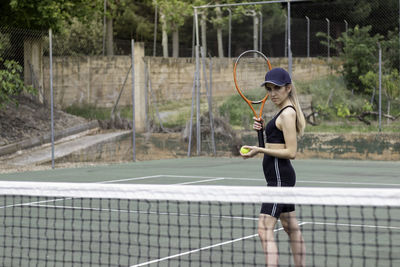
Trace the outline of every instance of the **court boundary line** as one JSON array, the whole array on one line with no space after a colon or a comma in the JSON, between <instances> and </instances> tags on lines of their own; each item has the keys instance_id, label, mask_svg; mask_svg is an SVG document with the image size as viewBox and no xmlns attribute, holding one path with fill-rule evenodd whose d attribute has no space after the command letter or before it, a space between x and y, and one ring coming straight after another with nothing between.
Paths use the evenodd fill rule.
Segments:
<instances>
[{"instance_id":1,"label":"court boundary line","mask_svg":"<svg viewBox=\"0 0 400 267\"><path fill-rule=\"evenodd\" d=\"M138 267L148 265L175 258L195 253L205 250L211 249L215 247L222 246L240 241L258 236L258 234L254 234L252 235L246 236L226 241L215 244L180 253L172 255L167 256L159 259L156 259L138 264L130 266L131 267ZM338 223L310 222L305 222L305 221L298 224L300 226L311 224L321 225L336 226L356 227L373 228L391 230L400 230L400 227L395 227L367 225L351 224ZM285 229L282 227L274 230L274 232L278 232Z\"/></svg>"},{"instance_id":2,"label":"court boundary line","mask_svg":"<svg viewBox=\"0 0 400 267\"><path fill-rule=\"evenodd\" d=\"M153 263L158 263L167 260L191 254L221 246L225 246L224 245L233 243L247 239L253 238L259 235L257 234L259 233L255 234L254 234L230 240L210 245L192 250L172 255L167 256L162 258L134 265L129 266L132 267L138 267L152 264ZM285 228L281 227L279 228L274 230L274 232L282 231ZM303 225L305 223L299 223L299 226Z\"/></svg>"},{"instance_id":3,"label":"court boundary line","mask_svg":"<svg viewBox=\"0 0 400 267\"><path fill-rule=\"evenodd\" d=\"M173 212L144 211L136 210L131 211L122 209L102 208L96 208L80 206L81 207L75 206L55 206L51 205L35 204L40 202L34 202L24 205L30 206L43 207L57 209L73 209L71 210L77 209L98 211L117 212L129 213L148 214L164 215L181 216L205 217L230 219L251 220L258 220L258 217L248 217L234 216L224 215L200 214L181 213ZM323 222L305 221L301 221L301 225L313 224L316 225L339 226L354 227L374 228L381 229L389 229L400 230L400 225L399 227L393 226L386 226L363 224L340 223L334 222ZM62 199L65 200L71 200L69 199Z\"/></svg>"},{"instance_id":4,"label":"court boundary line","mask_svg":"<svg viewBox=\"0 0 400 267\"><path fill-rule=\"evenodd\" d=\"M108 180L100 182L93 182L96 183L116 183L126 181L142 180L149 179L165 177L168 178L177 178L198 179L208 179L225 180L248 181L265 181L264 178L253 178L237 177L239 178L232 177L210 176L179 175L161 174L157 174L157 175L137 177L113 180ZM297 180L296 183L311 183L320 184L353 185L359 185L382 186L400 186L400 184L386 183L382 183L360 182L345 182L323 181L315 181L301 180Z\"/></svg>"},{"instance_id":5,"label":"court boundary line","mask_svg":"<svg viewBox=\"0 0 400 267\"><path fill-rule=\"evenodd\" d=\"M234 216L224 215L202 214L197 214L170 212L145 211L135 210L130 210L132 211L122 209L104 208L98 208L79 206L65 205L67 206L59 205L51 205L37 204L34 202L29 204L24 204L27 206L40 207L56 209L60 209L81 210L86 210L112 212L134 213L141 214L163 215L182 216L205 217L217 218L230 219L249 220L253 221L258 220L258 217L250 217ZM65 200L70 200L69 198Z\"/></svg>"},{"instance_id":6,"label":"court boundary line","mask_svg":"<svg viewBox=\"0 0 400 267\"><path fill-rule=\"evenodd\" d=\"M42 200L38 201L30 202L14 204L12 205L0 206L0 209L10 208L11 207L26 206L33 205L37 203L44 203L55 202L65 200L69 200L73 198L57 198L55 199ZM136 180L145 179L157 178L161 176L162 177L161 175L156 175L152 176L148 176L132 178L127 178ZM126 179L123 179L119 180L115 180L99 182L93 182L93 184L94 184L101 183L99 184L106 183L112 183L116 181L128 180ZM210 179L206 180L205 180L190 182L190 184L207 182L208 180L216 180L214 179ZM184 185L189 183L178 183L175 185Z\"/></svg>"}]
</instances>

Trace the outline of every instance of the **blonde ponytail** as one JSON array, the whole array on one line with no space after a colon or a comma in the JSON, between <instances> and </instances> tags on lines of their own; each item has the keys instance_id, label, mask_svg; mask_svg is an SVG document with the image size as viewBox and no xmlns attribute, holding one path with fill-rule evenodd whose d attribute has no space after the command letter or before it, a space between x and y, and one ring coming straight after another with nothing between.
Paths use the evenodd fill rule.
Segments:
<instances>
[{"instance_id":1,"label":"blonde ponytail","mask_svg":"<svg viewBox=\"0 0 400 267\"><path fill-rule=\"evenodd\" d=\"M304 133L304 131L306 124L305 118L300 105L295 87L293 83L291 85L291 91L289 95L289 98L296 111L296 131L298 136L302 136Z\"/></svg>"}]
</instances>

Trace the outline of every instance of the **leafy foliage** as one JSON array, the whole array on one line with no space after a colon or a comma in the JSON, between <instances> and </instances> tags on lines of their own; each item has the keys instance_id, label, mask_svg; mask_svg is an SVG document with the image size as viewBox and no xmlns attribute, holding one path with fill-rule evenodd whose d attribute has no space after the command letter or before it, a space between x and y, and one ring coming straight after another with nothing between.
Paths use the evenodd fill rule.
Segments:
<instances>
[{"instance_id":1,"label":"leafy foliage","mask_svg":"<svg viewBox=\"0 0 400 267\"><path fill-rule=\"evenodd\" d=\"M399 99L400 95L400 90L399 86L400 82L400 78L397 69L392 69L391 73L382 75L382 88L386 96L388 103L388 114L390 114L390 101ZM366 75L360 76L360 80L361 80L364 86L370 90L374 89L375 92L379 86L379 78L378 74L370 71Z\"/></svg>"},{"instance_id":2,"label":"leafy foliage","mask_svg":"<svg viewBox=\"0 0 400 267\"><path fill-rule=\"evenodd\" d=\"M162 11L165 15L165 18L168 26L167 30L172 31L179 29L183 25L185 21L185 17L186 17L192 14L193 10L190 4L181 0L157 0L157 3Z\"/></svg>"},{"instance_id":3,"label":"leafy foliage","mask_svg":"<svg viewBox=\"0 0 400 267\"><path fill-rule=\"evenodd\" d=\"M333 76L324 77L310 82L302 83L297 83L296 86L302 94L312 94L312 104L315 110L318 114L321 120L336 120L345 118L351 115L360 113L371 109L371 105L367 99L361 95L354 95L347 89L345 81L343 77L338 77L331 75Z\"/></svg>"},{"instance_id":4,"label":"leafy foliage","mask_svg":"<svg viewBox=\"0 0 400 267\"><path fill-rule=\"evenodd\" d=\"M382 40L382 36L378 34L370 36L371 26L363 27L361 28L357 26L353 29L349 29L348 34L344 33L337 41L343 48L340 52L340 57L343 62L343 68L342 73L345 79L348 89L361 93L366 93L359 77L366 74L369 71L376 71L377 69L376 63L377 61L378 42Z\"/></svg>"},{"instance_id":5,"label":"leafy foliage","mask_svg":"<svg viewBox=\"0 0 400 267\"><path fill-rule=\"evenodd\" d=\"M15 97L25 92L30 93L36 93L35 89L29 86L25 86L24 82L21 78L22 68L17 62L8 60L3 61L0 57L0 63L4 64L5 69L0 69L0 108L4 108L7 103L12 102L17 103Z\"/></svg>"},{"instance_id":6,"label":"leafy foliage","mask_svg":"<svg viewBox=\"0 0 400 267\"><path fill-rule=\"evenodd\" d=\"M43 0L39 1L21 0L6 0L4 4L4 9L0 9L0 22L11 26L24 28L35 29L39 30L52 28L56 32L62 28L64 22L70 22L72 18L76 17L83 20L88 19L90 20L92 15L95 14L102 5L103 1L99 0Z\"/></svg>"},{"instance_id":7,"label":"leafy foliage","mask_svg":"<svg viewBox=\"0 0 400 267\"><path fill-rule=\"evenodd\" d=\"M383 76L383 87L389 99L398 99L400 96L400 87L399 89L400 79L399 74L397 70L398 69L394 69L388 74Z\"/></svg>"},{"instance_id":8,"label":"leafy foliage","mask_svg":"<svg viewBox=\"0 0 400 267\"><path fill-rule=\"evenodd\" d=\"M383 49L382 55L384 63L384 68L387 70L395 69L399 70L400 66L399 57L400 57L399 52L400 54L399 45L399 32L397 27L394 31L389 31L387 35L386 39L382 44L382 51Z\"/></svg>"},{"instance_id":9,"label":"leafy foliage","mask_svg":"<svg viewBox=\"0 0 400 267\"><path fill-rule=\"evenodd\" d=\"M53 42L53 50L56 55L74 55L78 54L93 55L100 55L102 52L102 23L99 19L91 21L87 23L83 23L77 19L73 19L70 26L68 27L65 25L60 32L54 35Z\"/></svg>"}]
</instances>

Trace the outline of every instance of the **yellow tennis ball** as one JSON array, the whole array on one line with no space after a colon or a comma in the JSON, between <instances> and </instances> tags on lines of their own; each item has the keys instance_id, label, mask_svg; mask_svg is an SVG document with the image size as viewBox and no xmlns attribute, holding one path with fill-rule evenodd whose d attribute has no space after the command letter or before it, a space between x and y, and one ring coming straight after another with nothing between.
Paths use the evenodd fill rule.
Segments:
<instances>
[{"instance_id":1,"label":"yellow tennis ball","mask_svg":"<svg viewBox=\"0 0 400 267\"><path fill-rule=\"evenodd\" d=\"M250 149L243 147L240 149L240 151L242 154L246 154L250 152Z\"/></svg>"}]
</instances>

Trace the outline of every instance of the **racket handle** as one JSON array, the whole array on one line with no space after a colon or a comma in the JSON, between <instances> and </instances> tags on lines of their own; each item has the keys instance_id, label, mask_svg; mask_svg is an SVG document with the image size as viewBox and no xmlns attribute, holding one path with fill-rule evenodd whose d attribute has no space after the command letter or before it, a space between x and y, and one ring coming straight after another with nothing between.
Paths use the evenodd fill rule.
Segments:
<instances>
[{"instance_id":1,"label":"racket handle","mask_svg":"<svg viewBox=\"0 0 400 267\"><path fill-rule=\"evenodd\" d=\"M258 130L257 133L258 133L258 137L259 147L260 147L264 148L265 146L263 131L262 129L260 130Z\"/></svg>"}]
</instances>

